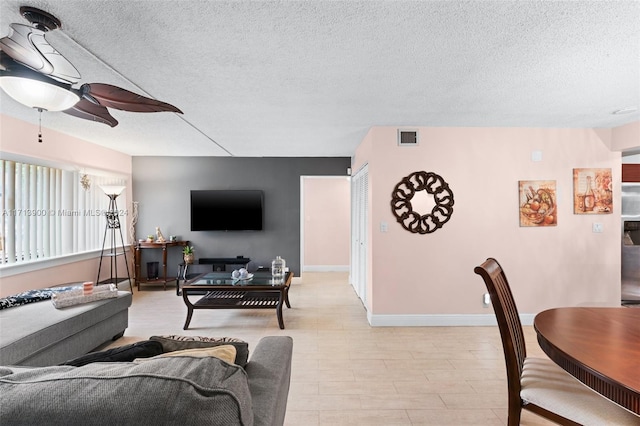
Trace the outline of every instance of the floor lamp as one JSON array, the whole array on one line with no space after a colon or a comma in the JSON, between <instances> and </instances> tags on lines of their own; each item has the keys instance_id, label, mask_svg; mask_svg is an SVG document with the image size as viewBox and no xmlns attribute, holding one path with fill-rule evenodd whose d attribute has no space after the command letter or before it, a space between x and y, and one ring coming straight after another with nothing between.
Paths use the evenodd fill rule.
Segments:
<instances>
[{"instance_id":1,"label":"floor lamp","mask_svg":"<svg viewBox=\"0 0 640 426\"><path fill-rule=\"evenodd\" d=\"M126 186L106 185L101 186L101 188L110 199L109 206L105 214L106 218L106 224L96 284L100 283L100 276L103 258L106 257L110 259L110 276L109 280L103 280L103 283L112 283L118 286L117 259L118 256L124 256L125 267L130 288L133 294L131 280L122 231L120 224L119 215L116 199L122 192ZM119 233L122 251L118 252L116 238ZM108 235L111 243L107 252L105 254L105 247Z\"/></svg>"}]
</instances>

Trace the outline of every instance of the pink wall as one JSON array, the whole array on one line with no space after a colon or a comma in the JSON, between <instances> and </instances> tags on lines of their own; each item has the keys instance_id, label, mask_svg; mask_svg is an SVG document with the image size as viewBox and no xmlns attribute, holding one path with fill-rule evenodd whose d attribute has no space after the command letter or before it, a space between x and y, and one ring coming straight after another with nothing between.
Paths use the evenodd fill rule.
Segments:
<instances>
[{"instance_id":1,"label":"pink wall","mask_svg":"<svg viewBox=\"0 0 640 426\"><path fill-rule=\"evenodd\" d=\"M419 128L421 145L414 147L398 147L395 127L373 127L363 141L354 158L354 171L365 163L369 163L370 211L370 264L368 309L370 315L456 314L486 314L492 312L482 307L482 295L487 289L472 269L488 257L495 257L501 262L510 280L521 313L534 313L553 306L592 304L619 305L621 289L620 230L620 207L621 153L610 151L595 131L587 129L426 128ZM448 182L454 194L455 204L452 219L433 234L411 234L397 223L390 209L391 193L397 182L414 171L436 172ZM574 215L572 205L572 168L612 168L614 183L614 213L605 215ZM558 226L543 228L524 228L519 226L518 199L518 180L556 180L558 196ZM530 158L533 150L542 151L542 161L536 163ZM593 222L603 223L604 233L592 233ZM380 232L380 222L388 223L388 232Z\"/></svg>"},{"instance_id":2,"label":"pink wall","mask_svg":"<svg viewBox=\"0 0 640 426\"><path fill-rule=\"evenodd\" d=\"M4 297L32 289L44 288L53 285L82 282L87 281L95 282L98 269L98 258L95 258L37 270L32 272L28 272L3 278L0 287L0 297ZM108 278L108 263L103 263L103 269L106 269L107 274L100 274ZM124 266L124 262L122 265L118 265L121 271Z\"/></svg>"},{"instance_id":3,"label":"pink wall","mask_svg":"<svg viewBox=\"0 0 640 426\"><path fill-rule=\"evenodd\" d=\"M120 174L126 176L128 182L127 199L131 200L131 179L132 165L131 156L66 135L43 127L44 142L37 143L38 126L4 115L0 113L0 154L10 153L32 158L63 163L76 166L80 168L87 168ZM95 258L18 274L4 273L0 287L0 297L35 288L40 288L48 285L78 281L95 281L98 268L98 258Z\"/></svg>"},{"instance_id":4,"label":"pink wall","mask_svg":"<svg viewBox=\"0 0 640 426\"><path fill-rule=\"evenodd\" d=\"M325 271L338 270L347 270L350 263L350 181L344 177L303 177L304 203L304 264L305 270L321 270Z\"/></svg>"},{"instance_id":5,"label":"pink wall","mask_svg":"<svg viewBox=\"0 0 640 426\"><path fill-rule=\"evenodd\" d=\"M611 150L616 151L623 151L632 150L637 151L640 145L640 120L629 124L612 129L612 135Z\"/></svg>"},{"instance_id":6,"label":"pink wall","mask_svg":"<svg viewBox=\"0 0 640 426\"><path fill-rule=\"evenodd\" d=\"M130 156L107 148L84 141L50 129L43 128L43 143L37 143L38 127L18 119L0 114L0 151L36 158L76 165L80 167L89 167L124 174L130 176L132 168Z\"/></svg>"}]
</instances>

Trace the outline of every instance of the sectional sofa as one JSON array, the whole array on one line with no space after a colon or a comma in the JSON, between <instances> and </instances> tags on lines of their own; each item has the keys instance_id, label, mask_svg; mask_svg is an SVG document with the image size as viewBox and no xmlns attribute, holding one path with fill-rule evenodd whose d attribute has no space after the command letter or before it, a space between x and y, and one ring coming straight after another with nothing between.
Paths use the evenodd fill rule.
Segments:
<instances>
[{"instance_id":1,"label":"sectional sofa","mask_svg":"<svg viewBox=\"0 0 640 426\"><path fill-rule=\"evenodd\" d=\"M212 356L192 357L183 353L167 357L159 356L127 362L93 362L77 366L67 365L47 367L0 367L0 422L18 426L40 424L67 426L156 425L261 426L282 426L284 422L290 383L293 340L287 336L269 336L261 339L244 367Z\"/></svg>"},{"instance_id":2,"label":"sectional sofa","mask_svg":"<svg viewBox=\"0 0 640 426\"><path fill-rule=\"evenodd\" d=\"M161 345L148 360L122 357L136 348L113 348L105 351L91 352L105 343L122 335L128 325L128 309L132 302L132 293L119 291L115 297L57 309L50 299L0 309L0 422L15 425L98 425L129 424L156 426L160 424L239 426L283 426L290 383L293 340L287 336L264 337L253 350L250 359L248 343L231 343L242 349L231 362L211 356L197 357L176 353L180 344L189 349L210 346L209 342L183 340L179 335L175 340L158 337L155 341L138 343ZM17 297L10 301L0 300L2 307L15 302ZM173 354L163 358L161 354Z\"/></svg>"},{"instance_id":3,"label":"sectional sofa","mask_svg":"<svg viewBox=\"0 0 640 426\"><path fill-rule=\"evenodd\" d=\"M50 299L7 308L0 310L0 365L13 365L44 366L55 365L87 353L110 341L121 337L128 325L128 309L132 302L131 292L118 291L117 297L72 306L56 310Z\"/></svg>"}]
</instances>

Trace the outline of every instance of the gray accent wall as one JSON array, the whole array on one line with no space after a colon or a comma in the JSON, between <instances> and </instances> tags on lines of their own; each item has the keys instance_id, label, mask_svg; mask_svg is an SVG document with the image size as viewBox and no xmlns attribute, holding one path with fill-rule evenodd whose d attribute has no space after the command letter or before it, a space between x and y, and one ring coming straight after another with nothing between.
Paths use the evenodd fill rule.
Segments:
<instances>
[{"instance_id":1,"label":"gray accent wall","mask_svg":"<svg viewBox=\"0 0 640 426\"><path fill-rule=\"evenodd\" d=\"M194 246L196 259L206 257L231 257L242 256L251 258L250 271L260 266L269 266L276 255L282 256L296 276L301 275L300 254L300 176L345 176L352 162L349 157L332 158L226 157L133 157L133 200L138 202L139 219L136 228L136 238L143 239L149 234L155 234L155 226L159 227L166 238L173 234ZM243 189L262 190L264 194L263 231L190 231L190 190L204 190L208 189ZM167 267L169 276L175 276L179 264L182 260L181 249L169 249ZM161 261L161 250L142 250L141 275L146 276L146 261Z\"/></svg>"}]
</instances>

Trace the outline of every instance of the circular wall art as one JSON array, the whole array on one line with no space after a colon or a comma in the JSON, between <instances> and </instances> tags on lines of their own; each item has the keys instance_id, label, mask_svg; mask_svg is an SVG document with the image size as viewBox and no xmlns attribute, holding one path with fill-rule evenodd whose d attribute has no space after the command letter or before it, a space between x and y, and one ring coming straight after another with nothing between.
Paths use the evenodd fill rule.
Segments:
<instances>
[{"instance_id":1,"label":"circular wall art","mask_svg":"<svg viewBox=\"0 0 640 426\"><path fill-rule=\"evenodd\" d=\"M401 180L395 187L392 194L391 207L394 215L399 223L407 230L413 233L425 234L434 232L445 224L450 219L453 212L454 197L452 191L442 177L432 172L421 171L412 173ZM419 191L425 191L433 196L435 205L430 213L422 214L413 210L411 201Z\"/></svg>"}]
</instances>

